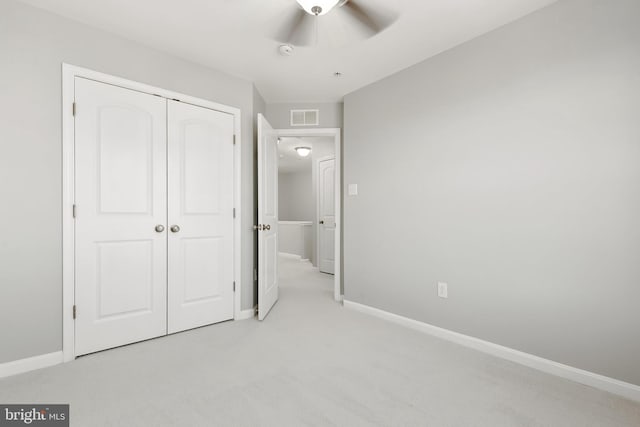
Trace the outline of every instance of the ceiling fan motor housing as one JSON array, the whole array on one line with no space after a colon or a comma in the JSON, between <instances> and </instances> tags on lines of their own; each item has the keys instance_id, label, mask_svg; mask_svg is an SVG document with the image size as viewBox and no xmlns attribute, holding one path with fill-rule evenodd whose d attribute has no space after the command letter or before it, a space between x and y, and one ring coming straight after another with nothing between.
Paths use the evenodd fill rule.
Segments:
<instances>
[{"instance_id":1,"label":"ceiling fan motor housing","mask_svg":"<svg viewBox=\"0 0 640 427\"><path fill-rule=\"evenodd\" d=\"M281 36L275 40L298 46L306 46L317 45L319 20L317 18L339 9L339 14L348 16L362 25L353 26L365 38L373 37L395 22L398 16L395 12L390 11L383 7L374 7L366 0L295 0L300 7L280 32Z\"/></svg>"},{"instance_id":2,"label":"ceiling fan motor housing","mask_svg":"<svg viewBox=\"0 0 640 427\"><path fill-rule=\"evenodd\" d=\"M317 16L326 14L338 4L340 0L296 0L305 11L309 14Z\"/></svg>"}]
</instances>

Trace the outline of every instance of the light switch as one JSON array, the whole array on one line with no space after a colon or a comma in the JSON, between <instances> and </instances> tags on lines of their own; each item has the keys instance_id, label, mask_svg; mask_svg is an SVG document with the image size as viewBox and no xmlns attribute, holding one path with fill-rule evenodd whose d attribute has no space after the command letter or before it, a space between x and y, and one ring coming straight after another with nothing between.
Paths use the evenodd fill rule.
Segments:
<instances>
[{"instance_id":1,"label":"light switch","mask_svg":"<svg viewBox=\"0 0 640 427\"><path fill-rule=\"evenodd\" d=\"M348 187L348 195L350 196L354 196L358 195L358 185L356 184L349 184Z\"/></svg>"},{"instance_id":2,"label":"light switch","mask_svg":"<svg viewBox=\"0 0 640 427\"><path fill-rule=\"evenodd\" d=\"M447 283L439 282L437 288L438 296L442 298L448 298L448 285Z\"/></svg>"}]
</instances>

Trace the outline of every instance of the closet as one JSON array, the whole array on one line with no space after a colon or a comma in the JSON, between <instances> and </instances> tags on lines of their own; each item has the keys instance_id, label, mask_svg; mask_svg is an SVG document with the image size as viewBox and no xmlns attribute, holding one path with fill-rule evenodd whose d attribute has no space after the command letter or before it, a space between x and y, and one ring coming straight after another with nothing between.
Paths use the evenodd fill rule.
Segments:
<instances>
[{"instance_id":1,"label":"closet","mask_svg":"<svg viewBox=\"0 0 640 427\"><path fill-rule=\"evenodd\" d=\"M75 183L75 303L78 309L75 324L75 354L80 355L231 319L234 311L234 115L76 76L74 83L75 99L74 135Z\"/></svg>"}]
</instances>

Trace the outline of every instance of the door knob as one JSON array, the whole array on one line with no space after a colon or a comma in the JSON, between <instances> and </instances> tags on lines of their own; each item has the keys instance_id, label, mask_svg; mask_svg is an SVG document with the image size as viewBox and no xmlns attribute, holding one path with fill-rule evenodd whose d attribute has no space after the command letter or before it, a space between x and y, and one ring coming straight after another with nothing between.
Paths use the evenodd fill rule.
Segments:
<instances>
[{"instance_id":1,"label":"door knob","mask_svg":"<svg viewBox=\"0 0 640 427\"><path fill-rule=\"evenodd\" d=\"M324 224L324 222L322 219L320 222L319 220L319 224L322 224L320 225Z\"/></svg>"},{"instance_id":2,"label":"door knob","mask_svg":"<svg viewBox=\"0 0 640 427\"><path fill-rule=\"evenodd\" d=\"M262 226L260 223L259 225L255 225L254 224L253 229L258 231L262 231Z\"/></svg>"},{"instance_id":3,"label":"door knob","mask_svg":"<svg viewBox=\"0 0 640 427\"><path fill-rule=\"evenodd\" d=\"M271 228L271 227L268 223L266 226L265 224L263 228L266 230L270 230Z\"/></svg>"},{"instance_id":4,"label":"door knob","mask_svg":"<svg viewBox=\"0 0 640 427\"><path fill-rule=\"evenodd\" d=\"M170 227L171 232L176 233L180 231L180 227L178 225L174 225Z\"/></svg>"},{"instance_id":5,"label":"door knob","mask_svg":"<svg viewBox=\"0 0 640 427\"><path fill-rule=\"evenodd\" d=\"M165 229L166 228L162 225L160 224L155 226L155 231L159 233L162 233Z\"/></svg>"}]
</instances>

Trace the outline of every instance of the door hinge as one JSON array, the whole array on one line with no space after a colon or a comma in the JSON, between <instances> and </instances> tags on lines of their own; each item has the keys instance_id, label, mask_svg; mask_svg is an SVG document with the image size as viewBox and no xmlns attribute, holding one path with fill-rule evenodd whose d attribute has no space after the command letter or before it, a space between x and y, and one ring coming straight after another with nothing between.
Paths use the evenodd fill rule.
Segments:
<instances>
[{"instance_id":1,"label":"door hinge","mask_svg":"<svg viewBox=\"0 0 640 427\"><path fill-rule=\"evenodd\" d=\"M72 107L72 113L75 118L76 115L76 104L77 103L73 102Z\"/></svg>"},{"instance_id":2,"label":"door hinge","mask_svg":"<svg viewBox=\"0 0 640 427\"><path fill-rule=\"evenodd\" d=\"M73 319L76 319L77 310L76 309L76 305L73 305Z\"/></svg>"},{"instance_id":3,"label":"door hinge","mask_svg":"<svg viewBox=\"0 0 640 427\"><path fill-rule=\"evenodd\" d=\"M233 218L236 218L236 208L233 208Z\"/></svg>"},{"instance_id":4,"label":"door hinge","mask_svg":"<svg viewBox=\"0 0 640 427\"><path fill-rule=\"evenodd\" d=\"M77 205L73 204L72 209L72 214L73 218L76 218L76 206Z\"/></svg>"},{"instance_id":5,"label":"door hinge","mask_svg":"<svg viewBox=\"0 0 640 427\"><path fill-rule=\"evenodd\" d=\"M233 292L237 291L236 290L236 283L234 280L233 285Z\"/></svg>"},{"instance_id":6,"label":"door hinge","mask_svg":"<svg viewBox=\"0 0 640 427\"><path fill-rule=\"evenodd\" d=\"M236 136L234 133L233 138L233 145L236 145Z\"/></svg>"}]
</instances>

